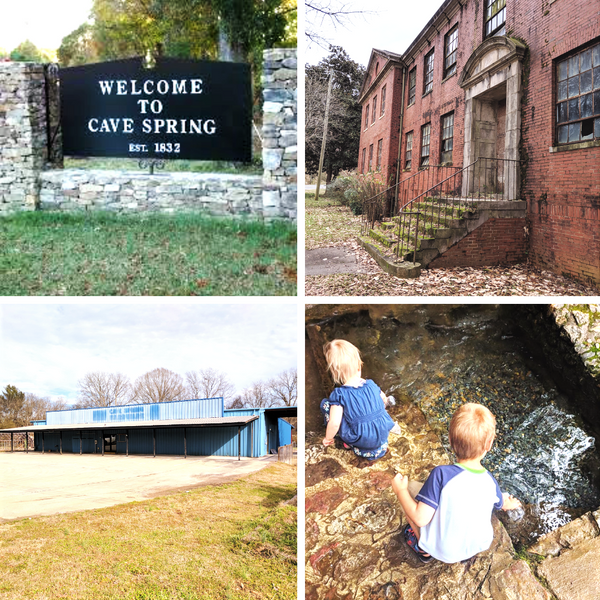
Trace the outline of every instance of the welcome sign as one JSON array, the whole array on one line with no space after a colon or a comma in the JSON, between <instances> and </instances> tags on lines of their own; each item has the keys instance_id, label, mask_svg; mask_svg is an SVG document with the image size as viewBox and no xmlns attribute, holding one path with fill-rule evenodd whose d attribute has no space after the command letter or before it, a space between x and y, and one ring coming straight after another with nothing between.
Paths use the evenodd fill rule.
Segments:
<instances>
[{"instance_id":1,"label":"welcome sign","mask_svg":"<svg viewBox=\"0 0 600 600\"><path fill-rule=\"evenodd\" d=\"M160 58L153 69L144 68L142 57L131 59L60 69L61 122L64 155L145 158L251 161L251 115L252 103L250 67L245 64Z\"/></svg>"}]
</instances>

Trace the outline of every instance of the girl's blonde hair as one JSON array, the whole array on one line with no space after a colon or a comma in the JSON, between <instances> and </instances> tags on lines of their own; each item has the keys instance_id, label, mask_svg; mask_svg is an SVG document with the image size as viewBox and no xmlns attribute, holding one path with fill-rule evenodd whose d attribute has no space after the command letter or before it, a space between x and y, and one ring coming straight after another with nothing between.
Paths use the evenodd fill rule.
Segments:
<instances>
[{"instance_id":1,"label":"girl's blonde hair","mask_svg":"<svg viewBox=\"0 0 600 600\"><path fill-rule=\"evenodd\" d=\"M467 460L480 457L489 449L488 444L494 440L496 429L496 418L487 407L474 403L466 403L455 412L452 418L449 429L449 438L450 444L458 460Z\"/></svg>"},{"instance_id":2,"label":"girl's blonde hair","mask_svg":"<svg viewBox=\"0 0 600 600\"><path fill-rule=\"evenodd\" d=\"M343 385L361 370L363 363L361 359L359 350L352 344L345 340L337 339L324 345L324 352L327 362L327 366L332 375L334 382Z\"/></svg>"}]
</instances>

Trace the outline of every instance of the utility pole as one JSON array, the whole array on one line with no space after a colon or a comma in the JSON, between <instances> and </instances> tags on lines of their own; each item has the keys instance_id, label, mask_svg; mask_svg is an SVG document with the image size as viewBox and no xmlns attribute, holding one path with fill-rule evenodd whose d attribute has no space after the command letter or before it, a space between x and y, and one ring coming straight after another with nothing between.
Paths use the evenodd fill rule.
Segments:
<instances>
[{"instance_id":1,"label":"utility pole","mask_svg":"<svg viewBox=\"0 0 600 600\"><path fill-rule=\"evenodd\" d=\"M333 71L330 75L327 94L325 111L324 122L324 127L322 143L320 157L316 190L315 201L318 201L319 195L322 172L326 142L328 123L330 100L332 86L333 76Z\"/></svg>"}]
</instances>

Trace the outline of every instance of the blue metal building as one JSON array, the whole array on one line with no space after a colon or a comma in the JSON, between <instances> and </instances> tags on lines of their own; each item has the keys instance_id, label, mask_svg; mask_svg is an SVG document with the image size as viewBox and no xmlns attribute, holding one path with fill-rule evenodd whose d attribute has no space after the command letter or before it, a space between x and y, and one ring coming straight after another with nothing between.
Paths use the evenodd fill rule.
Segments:
<instances>
[{"instance_id":1,"label":"blue metal building","mask_svg":"<svg viewBox=\"0 0 600 600\"><path fill-rule=\"evenodd\" d=\"M46 412L46 421L35 421L31 426L0 430L3 433L11 433L11 450L14 433L34 432L34 451L46 452L75 453L178 455L201 455L259 457L277 450L279 446L291 443L291 425L281 417L297 417L297 407L279 407L263 409L245 409L225 410L223 397L149 404L63 410Z\"/></svg>"}]
</instances>

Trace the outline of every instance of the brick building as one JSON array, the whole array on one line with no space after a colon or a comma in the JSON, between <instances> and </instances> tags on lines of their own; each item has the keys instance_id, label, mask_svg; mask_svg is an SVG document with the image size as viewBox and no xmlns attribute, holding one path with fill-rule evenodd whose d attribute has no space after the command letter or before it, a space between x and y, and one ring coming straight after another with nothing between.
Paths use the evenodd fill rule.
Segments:
<instances>
[{"instance_id":1,"label":"brick building","mask_svg":"<svg viewBox=\"0 0 600 600\"><path fill-rule=\"evenodd\" d=\"M446 0L403 55L373 49L360 97L363 113L358 172L380 169L390 185L413 178L421 170L427 169L427 186L473 164L480 156L494 160L505 199L526 201L526 210L520 218L509 212L509 220L491 219L434 261L431 266L488 264L524 261L528 255L534 265L600 285L600 0ZM504 246L492 243L495 238L504 240ZM411 199L409 194L399 205Z\"/></svg>"}]
</instances>

